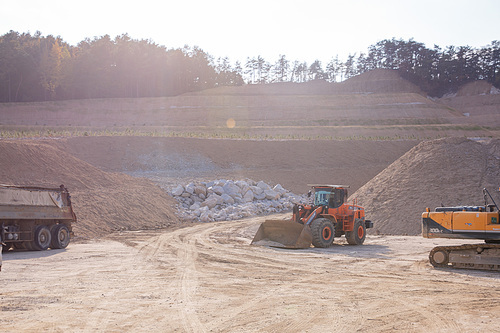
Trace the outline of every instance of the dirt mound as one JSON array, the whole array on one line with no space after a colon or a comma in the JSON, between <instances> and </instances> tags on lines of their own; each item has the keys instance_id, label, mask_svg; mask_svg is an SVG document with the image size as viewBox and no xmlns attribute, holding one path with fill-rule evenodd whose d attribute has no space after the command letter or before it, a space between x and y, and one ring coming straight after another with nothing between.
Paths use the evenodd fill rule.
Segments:
<instances>
[{"instance_id":1,"label":"dirt mound","mask_svg":"<svg viewBox=\"0 0 500 333\"><path fill-rule=\"evenodd\" d=\"M423 94L421 90L417 86L400 76L397 70L381 69L376 69L353 77L339 84L339 86L335 91L346 93L412 93Z\"/></svg>"},{"instance_id":2,"label":"dirt mound","mask_svg":"<svg viewBox=\"0 0 500 333\"><path fill-rule=\"evenodd\" d=\"M478 142L463 138L452 138L423 142L413 148L379 174L353 194L365 208L367 216L374 222L374 232L399 235L419 235L421 231L421 214L427 206L432 209L438 206L479 205L483 203L482 188L487 187L499 203L498 194L493 191L498 188L500 176L500 140L494 140L487 142Z\"/></svg>"},{"instance_id":3,"label":"dirt mound","mask_svg":"<svg viewBox=\"0 0 500 333\"><path fill-rule=\"evenodd\" d=\"M465 116L467 122L487 127L490 131L494 129L495 126L500 126L500 117L498 117L500 108L500 90L494 87L489 83L485 81L476 81L462 86L456 94L445 96L439 99L438 102L452 109ZM493 132L487 135L495 135Z\"/></svg>"},{"instance_id":4,"label":"dirt mound","mask_svg":"<svg viewBox=\"0 0 500 333\"><path fill-rule=\"evenodd\" d=\"M288 82L267 84L266 85L256 84L252 84L236 87L220 87L192 93L188 93L183 96L192 95L318 95L341 94L376 93L415 93L422 94L422 91L415 85L401 77L397 70L377 69L356 76L340 83L330 83L323 80L315 80L303 83L292 83Z\"/></svg>"},{"instance_id":5,"label":"dirt mound","mask_svg":"<svg viewBox=\"0 0 500 333\"><path fill-rule=\"evenodd\" d=\"M464 85L459 89L456 95L457 96L466 96L485 95L489 94L493 91L495 91L495 90L490 82L489 84L487 81L482 80L478 80Z\"/></svg>"},{"instance_id":6,"label":"dirt mound","mask_svg":"<svg viewBox=\"0 0 500 333\"><path fill-rule=\"evenodd\" d=\"M123 174L106 172L95 167L47 144L27 140L25 141L0 141L0 183L8 184L31 185L54 187L64 184L70 191L74 207L78 220L74 227L76 236L84 238L100 236L115 230L124 230L147 229L161 227L177 223L173 208L176 202L162 190L147 180L134 178Z\"/></svg>"}]
</instances>

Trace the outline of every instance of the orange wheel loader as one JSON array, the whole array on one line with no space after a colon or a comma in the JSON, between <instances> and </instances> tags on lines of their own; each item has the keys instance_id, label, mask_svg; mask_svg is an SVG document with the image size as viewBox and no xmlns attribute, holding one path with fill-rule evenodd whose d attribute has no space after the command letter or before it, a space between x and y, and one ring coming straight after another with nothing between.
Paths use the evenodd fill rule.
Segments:
<instances>
[{"instance_id":1,"label":"orange wheel loader","mask_svg":"<svg viewBox=\"0 0 500 333\"><path fill-rule=\"evenodd\" d=\"M345 234L348 243L352 245L362 245L365 239L367 228L372 228L373 224L370 220L366 220L364 208L354 203L347 203L348 186L340 185L307 185L313 188L308 194L313 197L313 205L294 205L291 220L266 220L259 228L251 244L285 248L308 248L312 245L321 248L331 247L335 237L339 237Z\"/></svg>"}]
</instances>

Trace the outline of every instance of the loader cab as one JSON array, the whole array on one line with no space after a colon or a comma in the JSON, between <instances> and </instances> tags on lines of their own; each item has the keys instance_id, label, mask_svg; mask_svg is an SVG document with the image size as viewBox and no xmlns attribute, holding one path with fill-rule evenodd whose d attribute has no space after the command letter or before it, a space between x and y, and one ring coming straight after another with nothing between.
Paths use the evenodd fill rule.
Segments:
<instances>
[{"instance_id":1,"label":"loader cab","mask_svg":"<svg viewBox=\"0 0 500 333\"><path fill-rule=\"evenodd\" d=\"M341 206L347 199L347 189L343 187L335 186L331 185L329 186L321 186L313 187L314 201L314 206L327 206L330 208L337 208Z\"/></svg>"}]
</instances>

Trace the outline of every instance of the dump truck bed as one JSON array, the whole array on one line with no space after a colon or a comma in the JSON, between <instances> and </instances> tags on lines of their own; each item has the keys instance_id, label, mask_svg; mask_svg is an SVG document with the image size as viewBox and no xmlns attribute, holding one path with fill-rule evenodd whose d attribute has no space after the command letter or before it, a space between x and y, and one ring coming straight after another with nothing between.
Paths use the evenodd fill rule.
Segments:
<instances>
[{"instance_id":1,"label":"dump truck bed","mask_svg":"<svg viewBox=\"0 0 500 333\"><path fill-rule=\"evenodd\" d=\"M56 188L32 187L8 185L0 185L0 220L59 220L72 221L76 220L71 204L69 193L64 187Z\"/></svg>"},{"instance_id":2,"label":"dump truck bed","mask_svg":"<svg viewBox=\"0 0 500 333\"><path fill-rule=\"evenodd\" d=\"M0 236L4 244L4 251L11 248L33 250L59 249L64 248L69 244L72 233L72 223L76 221L76 216L72 208L70 195L67 189L62 185L56 188L7 185L0 185Z\"/></svg>"}]
</instances>

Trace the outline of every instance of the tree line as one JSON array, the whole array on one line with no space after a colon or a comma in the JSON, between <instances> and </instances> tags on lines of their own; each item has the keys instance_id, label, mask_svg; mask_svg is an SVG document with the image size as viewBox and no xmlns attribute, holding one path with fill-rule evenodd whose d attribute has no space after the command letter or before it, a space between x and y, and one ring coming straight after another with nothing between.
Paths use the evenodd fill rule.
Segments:
<instances>
[{"instance_id":1,"label":"tree line","mask_svg":"<svg viewBox=\"0 0 500 333\"><path fill-rule=\"evenodd\" d=\"M398 70L401 76L418 85L422 90L435 97L450 92L456 91L461 85L478 80L485 80L500 88L500 41L495 40L485 47L479 48L473 48L469 46L449 46L443 49L436 45L431 49L420 43L411 39L407 41L393 38L380 41L368 47L368 53L350 54L345 61L341 61L337 56L331 59L324 67L318 59L309 65L305 62L289 61L282 54L274 64L266 62L262 57L248 58L245 66L246 82L257 83L286 82L305 82L319 79L331 82L338 82L374 69L391 69Z\"/></svg>"},{"instance_id":2,"label":"tree line","mask_svg":"<svg viewBox=\"0 0 500 333\"><path fill-rule=\"evenodd\" d=\"M19 102L122 97L127 98L173 96L187 92L198 91L219 86L236 86L246 84L264 84L278 82L306 82L314 80L325 80L329 82L337 82L377 68L397 69L401 75L419 86L430 95L437 96L455 90L462 84L476 80L486 80L496 86L500 87L500 41L493 41L490 45L478 49L467 46L449 46L443 49L435 45L432 49L411 39L407 41L399 39L383 40L369 47L366 53L349 55L344 62L336 56L324 66L318 59L312 63L288 59L281 54L276 62L269 62L260 56L248 58L243 65L237 60L233 65L229 58L215 58L196 46L168 49L149 40L136 40L125 34L112 38L108 35L84 40L72 47L60 37L44 36L38 31L34 34L11 31L0 37L0 102Z\"/></svg>"}]
</instances>

